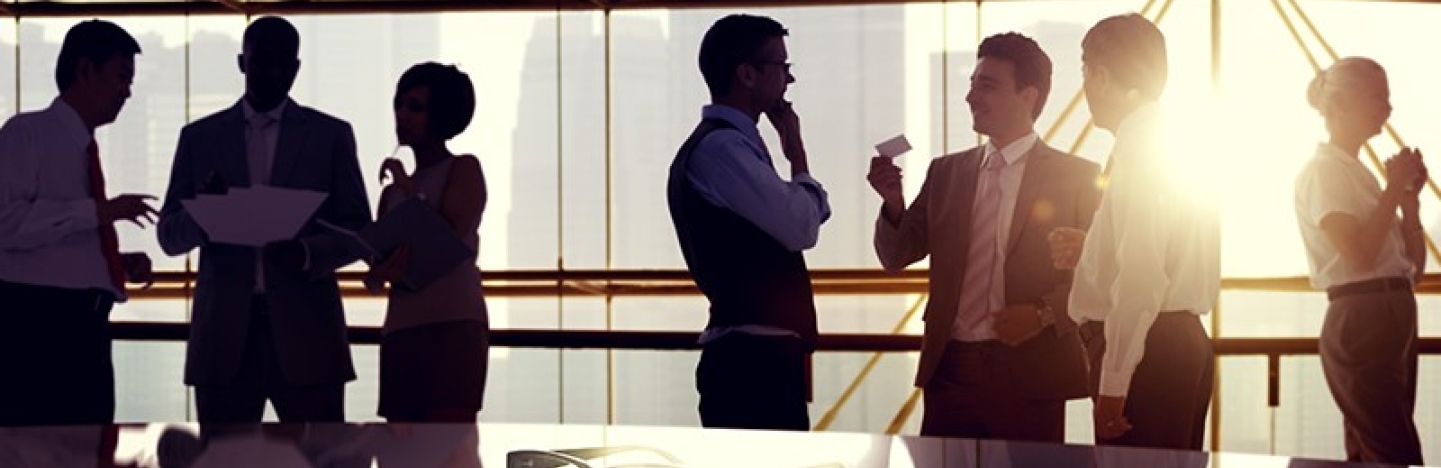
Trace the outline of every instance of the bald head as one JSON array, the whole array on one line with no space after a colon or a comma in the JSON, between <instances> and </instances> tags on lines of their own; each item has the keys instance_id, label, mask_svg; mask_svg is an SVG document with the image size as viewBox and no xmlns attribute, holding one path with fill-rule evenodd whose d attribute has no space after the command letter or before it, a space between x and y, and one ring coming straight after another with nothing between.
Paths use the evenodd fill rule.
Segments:
<instances>
[{"instance_id":1,"label":"bald head","mask_svg":"<svg viewBox=\"0 0 1441 468\"><path fill-rule=\"evenodd\" d=\"M274 16L266 16L257 19L250 23L244 32L242 47L247 48L259 48L274 49L280 52L287 52L291 55L298 55L300 40L298 32L292 24L283 18Z\"/></svg>"}]
</instances>

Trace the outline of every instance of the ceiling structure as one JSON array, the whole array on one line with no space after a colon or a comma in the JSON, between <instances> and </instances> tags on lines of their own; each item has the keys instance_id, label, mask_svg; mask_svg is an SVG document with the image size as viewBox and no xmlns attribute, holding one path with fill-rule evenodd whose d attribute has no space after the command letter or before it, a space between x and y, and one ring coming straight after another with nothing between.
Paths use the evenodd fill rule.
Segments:
<instances>
[{"instance_id":1,"label":"ceiling structure","mask_svg":"<svg viewBox=\"0 0 1441 468\"><path fill-rule=\"evenodd\" d=\"M255 1L233 0L96 0L56 1L13 0L0 3L0 16L21 17L131 16L182 15L339 14L412 13L458 11L520 11L609 10L677 8L803 7L812 6L860 5L919 3L938 3L909 0L267 0ZM1030 1L1066 2L1079 0L959 0L942 3L988 3ZM1423 3L1441 3L1441 0L1348 0L1355 1Z\"/></svg>"}]
</instances>

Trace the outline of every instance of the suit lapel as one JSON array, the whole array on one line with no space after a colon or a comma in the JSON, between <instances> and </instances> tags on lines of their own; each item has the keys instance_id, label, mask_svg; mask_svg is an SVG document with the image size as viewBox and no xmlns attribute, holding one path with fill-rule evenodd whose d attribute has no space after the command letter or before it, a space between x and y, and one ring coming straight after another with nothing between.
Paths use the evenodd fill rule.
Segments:
<instances>
[{"instance_id":1,"label":"suit lapel","mask_svg":"<svg viewBox=\"0 0 1441 468\"><path fill-rule=\"evenodd\" d=\"M1014 249L1021 234L1036 211L1036 200L1041 187L1045 180L1049 180L1049 173L1051 160L1048 149L1043 142L1037 141L1028 154L1025 168L1019 188L1011 225L1007 235L1006 253L1008 258Z\"/></svg>"},{"instance_id":2,"label":"suit lapel","mask_svg":"<svg viewBox=\"0 0 1441 468\"><path fill-rule=\"evenodd\" d=\"M978 148L967 154L956 166L951 198L959 201L954 206L959 214L955 219L957 224L952 232L960 232L959 246L970 246L971 222L974 206L980 166L984 155L983 150ZM964 265L969 248L960 248L961 265Z\"/></svg>"},{"instance_id":3,"label":"suit lapel","mask_svg":"<svg viewBox=\"0 0 1441 468\"><path fill-rule=\"evenodd\" d=\"M220 150L212 157L218 157L222 166L222 173L229 186L246 187L251 185L247 145L245 137L246 127L243 111L238 101L223 117L223 130L218 137L224 139L215 147ZM206 173L200 177L209 177Z\"/></svg>"},{"instance_id":4,"label":"suit lapel","mask_svg":"<svg viewBox=\"0 0 1441 468\"><path fill-rule=\"evenodd\" d=\"M286 105L281 119L275 158L270 176L270 184L277 186L285 186L284 182L289 181L291 173L303 156L300 150L303 144L306 121L302 111L297 103L292 101Z\"/></svg>"}]
</instances>

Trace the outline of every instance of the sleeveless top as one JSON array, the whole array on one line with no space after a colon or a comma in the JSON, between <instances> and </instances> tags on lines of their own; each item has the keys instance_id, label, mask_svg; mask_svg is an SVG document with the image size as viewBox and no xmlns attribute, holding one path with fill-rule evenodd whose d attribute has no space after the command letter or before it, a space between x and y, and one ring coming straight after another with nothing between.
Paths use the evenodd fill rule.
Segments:
<instances>
[{"instance_id":1,"label":"sleeveless top","mask_svg":"<svg viewBox=\"0 0 1441 468\"><path fill-rule=\"evenodd\" d=\"M392 287L389 291L388 302L382 333L386 334L405 329L419 326L452 321L478 321L488 325L488 315L481 285L481 274L476 262L479 244L478 225L461 239L473 252L467 260L419 292ZM417 194L423 194L427 205L440 210L450 170L456 157L452 157L430 167L418 169L411 176ZM382 199L390 197L386 209L392 209L407 199L393 186L387 186L382 193Z\"/></svg>"}]
</instances>

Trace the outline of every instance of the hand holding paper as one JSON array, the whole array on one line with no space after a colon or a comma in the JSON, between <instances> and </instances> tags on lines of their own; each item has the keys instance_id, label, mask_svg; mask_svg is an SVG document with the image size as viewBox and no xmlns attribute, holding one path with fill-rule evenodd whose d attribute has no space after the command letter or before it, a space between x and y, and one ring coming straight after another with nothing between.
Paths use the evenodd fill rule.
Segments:
<instances>
[{"instance_id":1,"label":"hand holding paper","mask_svg":"<svg viewBox=\"0 0 1441 468\"><path fill-rule=\"evenodd\" d=\"M224 195L198 195L195 199L181 201L183 207L207 235L211 242L257 247L261 247L273 242L293 239L328 195L320 192L260 186L246 188L232 188Z\"/></svg>"},{"instance_id":2,"label":"hand holding paper","mask_svg":"<svg viewBox=\"0 0 1441 468\"><path fill-rule=\"evenodd\" d=\"M875 147L879 155L884 157L893 158L901 155L911 150L913 148L903 133L876 145Z\"/></svg>"}]
</instances>

